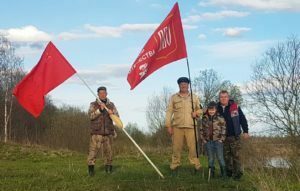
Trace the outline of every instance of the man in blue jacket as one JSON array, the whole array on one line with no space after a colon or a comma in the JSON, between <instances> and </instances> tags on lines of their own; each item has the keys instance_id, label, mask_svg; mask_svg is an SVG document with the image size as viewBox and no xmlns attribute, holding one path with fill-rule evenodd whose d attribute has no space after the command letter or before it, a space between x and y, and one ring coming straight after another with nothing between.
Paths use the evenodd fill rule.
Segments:
<instances>
[{"instance_id":1,"label":"man in blue jacket","mask_svg":"<svg viewBox=\"0 0 300 191\"><path fill-rule=\"evenodd\" d=\"M229 99L229 94L226 90L222 90L219 94L218 113L224 117L226 124L226 129L227 129L225 142L224 143L224 154L226 169L226 173L228 177L232 177L237 180L239 180L243 174L241 167L240 151L241 149L241 142L240 138L242 133L245 139L249 138L248 129L248 125L247 120L241 109L234 101Z\"/></svg>"}]
</instances>

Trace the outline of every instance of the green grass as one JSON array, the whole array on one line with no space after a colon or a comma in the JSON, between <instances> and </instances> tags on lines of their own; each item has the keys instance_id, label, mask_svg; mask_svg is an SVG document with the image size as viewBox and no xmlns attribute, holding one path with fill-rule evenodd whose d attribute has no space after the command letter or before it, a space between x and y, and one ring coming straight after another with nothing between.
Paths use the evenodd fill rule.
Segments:
<instances>
[{"instance_id":1,"label":"green grass","mask_svg":"<svg viewBox=\"0 0 300 191\"><path fill-rule=\"evenodd\" d=\"M196 190L227 191L241 190L245 191L249 190L258 190L247 172L240 181L235 181L230 179L224 180L220 178L212 179L209 183L207 180L207 168L203 167L204 175L200 173L196 175L192 174L192 166L188 165L186 154L184 156L183 165L180 170L177 178L170 175L169 164L170 154L161 155L150 153L149 156L165 176L165 179L161 179L154 170L143 157L137 153L123 154L114 157L114 172L111 174L105 174L102 160L98 159L96 167L96 173L94 177L87 176L86 155L80 153L63 150L53 150L38 146L24 146L13 144L6 144L0 143L0 190L7 190L11 191L16 190L79 190L126 190L130 191L139 190ZM201 158L201 162L205 166L206 159Z\"/></svg>"}]
</instances>

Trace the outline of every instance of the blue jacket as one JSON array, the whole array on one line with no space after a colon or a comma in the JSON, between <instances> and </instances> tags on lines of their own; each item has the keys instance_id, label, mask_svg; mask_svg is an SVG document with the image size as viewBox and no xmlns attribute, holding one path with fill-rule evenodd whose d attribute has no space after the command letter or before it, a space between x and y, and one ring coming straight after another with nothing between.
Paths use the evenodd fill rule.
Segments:
<instances>
[{"instance_id":1,"label":"blue jacket","mask_svg":"<svg viewBox=\"0 0 300 191\"><path fill-rule=\"evenodd\" d=\"M218 105L217 109L219 113L219 114L223 116L226 122L227 131L226 134L227 138L229 136L239 136L242 132L243 129L243 133L248 133L248 125L247 120L241 109L234 101L230 100L228 105L223 109L223 108L219 102ZM242 127L242 131L241 129Z\"/></svg>"}]
</instances>

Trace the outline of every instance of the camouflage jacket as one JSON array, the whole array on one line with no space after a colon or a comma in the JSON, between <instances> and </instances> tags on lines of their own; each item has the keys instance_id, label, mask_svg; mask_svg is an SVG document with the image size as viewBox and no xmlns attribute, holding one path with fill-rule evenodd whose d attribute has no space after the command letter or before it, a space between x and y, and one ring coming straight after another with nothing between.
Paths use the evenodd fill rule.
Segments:
<instances>
[{"instance_id":1,"label":"camouflage jacket","mask_svg":"<svg viewBox=\"0 0 300 191\"><path fill-rule=\"evenodd\" d=\"M221 115L217 114L213 116L209 116L208 114L205 114L202 119L202 123L200 126L200 139L204 141L204 140L207 141L211 140L216 141L220 141L218 140L224 141L226 137L226 123L224 119Z\"/></svg>"},{"instance_id":2,"label":"camouflage jacket","mask_svg":"<svg viewBox=\"0 0 300 191\"><path fill-rule=\"evenodd\" d=\"M105 109L102 111L101 112L100 106L97 101L91 103L89 109L88 114L90 118L91 122L91 134L94 135L114 135L114 126L112 121L108 113ZM111 110L112 110L114 114L118 115L118 112L113 102L110 102L109 98L108 100L107 98L106 107Z\"/></svg>"}]
</instances>

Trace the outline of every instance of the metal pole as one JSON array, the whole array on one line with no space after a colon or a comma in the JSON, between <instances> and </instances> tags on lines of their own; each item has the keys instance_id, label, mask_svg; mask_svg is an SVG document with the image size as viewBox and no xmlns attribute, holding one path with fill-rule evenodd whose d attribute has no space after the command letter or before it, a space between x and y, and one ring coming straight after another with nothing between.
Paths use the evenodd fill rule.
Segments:
<instances>
[{"instance_id":1,"label":"metal pole","mask_svg":"<svg viewBox=\"0 0 300 191\"><path fill-rule=\"evenodd\" d=\"M191 97L192 111L193 113L194 111L193 97L192 84L192 83L190 75L190 69L189 64L188 57L186 57L188 72L188 74L190 82L189 84L190 84ZM198 145L197 134L196 125L195 118L193 118L194 131L195 137L196 152L197 158L199 158L198 149Z\"/></svg>"},{"instance_id":2,"label":"metal pole","mask_svg":"<svg viewBox=\"0 0 300 191\"><path fill-rule=\"evenodd\" d=\"M147 160L160 176L160 177L164 179L164 176L163 175L159 170L154 164L143 151L135 141L127 132L123 127L122 129L123 131L132 142L138 149L143 155ZM85 81L78 73L76 73L77 77L81 80L90 91L97 99L97 100L101 102L101 101L98 97Z\"/></svg>"}]
</instances>

